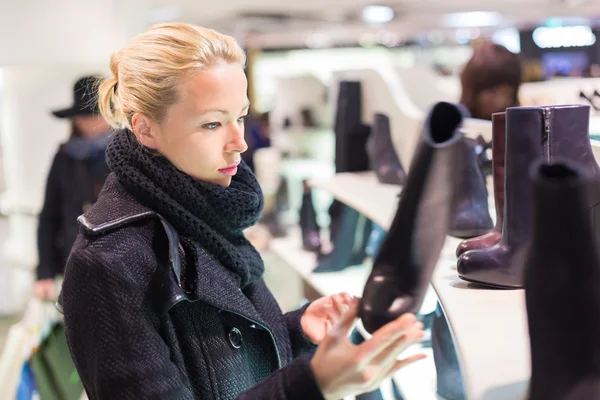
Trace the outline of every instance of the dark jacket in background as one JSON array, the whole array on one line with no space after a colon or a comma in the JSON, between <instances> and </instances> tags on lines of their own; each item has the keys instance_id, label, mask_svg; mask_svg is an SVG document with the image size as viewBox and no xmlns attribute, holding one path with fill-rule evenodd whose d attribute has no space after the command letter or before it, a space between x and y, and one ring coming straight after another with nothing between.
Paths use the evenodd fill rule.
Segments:
<instances>
[{"instance_id":1,"label":"dark jacket in background","mask_svg":"<svg viewBox=\"0 0 600 400\"><path fill-rule=\"evenodd\" d=\"M43 208L39 217L38 236L38 244L39 264L37 270L37 279L52 279L57 275L63 273L67 258L78 233L77 219L96 199L106 177L110 172L103 156L85 159L78 159L65 152L62 145L54 158L47 178Z\"/></svg>"},{"instance_id":2,"label":"dark jacket in background","mask_svg":"<svg viewBox=\"0 0 600 400\"><path fill-rule=\"evenodd\" d=\"M122 187L115 175L111 173L96 204L81 219L82 227L69 259L59 303L64 313L67 339L76 366L90 400L167 399L282 399L294 400L323 399L310 368L311 353L316 348L308 341L299 322L305 308L284 315L262 279L240 291L232 275L193 241L166 230L162 217L141 204Z\"/></svg>"}]
</instances>

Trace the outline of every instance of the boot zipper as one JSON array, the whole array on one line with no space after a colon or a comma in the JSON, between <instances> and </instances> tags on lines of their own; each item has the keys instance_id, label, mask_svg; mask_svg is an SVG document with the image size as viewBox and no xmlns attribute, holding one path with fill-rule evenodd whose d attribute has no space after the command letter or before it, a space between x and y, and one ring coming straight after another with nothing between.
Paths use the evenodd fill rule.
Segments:
<instances>
[{"instance_id":1,"label":"boot zipper","mask_svg":"<svg viewBox=\"0 0 600 400\"><path fill-rule=\"evenodd\" d=\"M550 122L552 109L549 107L543 107L542 110L544 118L544 130L542 139L543 149L543 156L546 161L550 161L551 156L550 149L551 120Z\"/></svg>"}]
</instances>

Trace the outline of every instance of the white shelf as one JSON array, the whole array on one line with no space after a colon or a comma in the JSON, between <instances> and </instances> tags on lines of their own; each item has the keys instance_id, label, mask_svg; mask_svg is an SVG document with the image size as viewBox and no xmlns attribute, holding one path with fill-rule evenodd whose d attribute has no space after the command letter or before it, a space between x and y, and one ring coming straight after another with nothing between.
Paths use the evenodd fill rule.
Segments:
<instances>
[{"instance_id":1,"label":"white shelf","mask_svg":"<svg viewBox=\"0 0 600 400\"><path fill-rule=\"evenodd\" d=\"M289 234L286 237L273 239L270 245L270 249L289 265L315 290L322 296L328 296L342 292L346 292L351 295L356 296L361 296L365 284L371 269L370 264L367 260L363 265L351 266L339 272L325 273L311 273L317 264L316 254L311 252L306 251L301 248L302 241L299 229L291 229Z\"/></svg>"},{"instance_id":2,"label":"white shelf","mask_svg":"<svg viewBox=\"0 0 600 400\"><path fill-rule=\"evenodd\" d=\"M472 400L500 400L522 398L525 394L530 374L530 352L523 290L494 290L472 285L459 279L454 269L456 262L455 250L460 240L448 236L432 280L432 284L446 316L453 335L463 374L468 398ZM341 173L328 180L316 180L311 182L311 186L329 191L335 198L360 212L382 227L388 229L395 213L398 202L399 187L379 184L374 173Z\"/></svg>"}]
</instances>

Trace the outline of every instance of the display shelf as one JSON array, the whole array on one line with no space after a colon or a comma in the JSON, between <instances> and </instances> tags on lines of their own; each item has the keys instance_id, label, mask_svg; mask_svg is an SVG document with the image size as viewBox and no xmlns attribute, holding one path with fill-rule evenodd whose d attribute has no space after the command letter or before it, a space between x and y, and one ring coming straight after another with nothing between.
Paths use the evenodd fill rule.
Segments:
<instances>
[{"instance_id":1,"label":"display shelf","mask_svg":"<svg viewBox=\"0 0 600 400\"><path fill-rule=\"evenodd\" d=\"M315 253L306 251L301 248L302 241L299 228L291 228L285 237L272 239L269 249L279 257L288 265L309 285L321 296L327 296L343 292L359 297L362 296L364 286L371 270L371 262L368 258L360 265L348 267L342 271L329 273L311 273L318 262ZM413 346L402 354L403 359L422 352L427 355L427 359L416 363L409 368L405 368L396 374L393 378L402 394L406 400L436 400L435 391L435 384L436 378L431 349ZM432 312L438 300L433 291L428 291L423 303L422 309L424 313ZM392 399L392 389L388 383L383 383L381 389L386 399ZM400 188L389 185L382 190L391 192L396 196ZM364 338L369 336L359 322L357 328ZM363 177L370 181L368 174Z\"/></svg>"},{"instance_id":2,"label":"display shelf","mask_svg":"<svg viewBox=\"0 0 600 400\"><path fill-rule=\"evenodd\" d=\"M432 284L452 331L464 378L467 396L471 400L501 400L522 397L525 393L530 373L529 343L523 290L495 290L467 283L459 279L456 272L452 268L456 263L455 250L460 240L448 236L432 279ZM395 213L398 202L399 187L379 184L373 173L341 173L328 180L315 180L310 182L313 187L329 191L337 200L354 208L387 230Z\"/></svg>"},{"instance_id":3,"label":"display shelf","mask_svg":"<svg viewBox=\"0 0 600 400\"><path fill-rule=\"evenodd\" d=\"M299 229L290 229L289 234L285 237L273 239L270 244L270 250L279 256L283 261L294 269L302 278L307 283L322 296L327 296L343 292L347 293L354 296L361 296L364 285L370 272L370 263L367 259L362 265L350 266L342 271L329 273L311 273L317 264L317 258L315 253L309 252L302 249L301 245L302 241Z\"/></svg>"}]
</instances>

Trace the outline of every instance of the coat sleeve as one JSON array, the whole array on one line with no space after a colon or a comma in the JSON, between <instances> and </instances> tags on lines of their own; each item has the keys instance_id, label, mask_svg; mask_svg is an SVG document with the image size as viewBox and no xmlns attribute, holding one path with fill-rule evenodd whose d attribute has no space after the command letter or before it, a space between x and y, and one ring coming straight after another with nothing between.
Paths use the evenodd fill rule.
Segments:
<instances>
[{"instance_id":1,"label":"coat sleeve","mask_svg":"<svg viewBox=\"0 0 600 400\"><path fill-rule=\"evenodd\" d=\"M191 390L171 358L169 348L158 332L160 322L152 311L145 284L141 284L138 277L118 259L108 262L101 257L107 256L84 246L72 252L67 265L59 305L63 312L67 341L76 367L89 398L93 400L166 399L181 400L194 399Z\"/></svg>"},{"instance_id":2,"label":"coat sleeve","mask_svg":"<svg viewBox=\"0 0 600 400\"><path fill-rule=\"evenodd\" d=\"M62 198L60 184L60 156L58 152L53 161L47 179L43 207L39 217L39 221L37 235L39 262L37 270L37 280L51 279L55 278L57 267L55 264L59 257L56 237L59 233L61 229L61 212Z\"/></svg>"},{"instance_id":3,"label":"coat sleeve","mask_svg":"<svg viewBox=\"0 0 600 400\"><path fill-rule=\"evenodd\" d=\"M317 346L311 342L309 338L305 334L301 326L301 319L306 309L311 304L309 303L294 311L288 312L284 316L289 335L294 357L297 357L303 354L316 352Z\"/></svg>"},{"instance_id":4,"label":"coat sleeve","mask_svg":"<svg viewBox=\"0 0 600 400\"><path fill-rule=\"evenodd\" d=\"M283 400L325 400L316 382L314 375L310 366L311 354L304 354L296 359L286 366L278 370L271 375L264 381L239 395L235 400L255 400L260 399Z\"/></svg>"}]
</instances>

